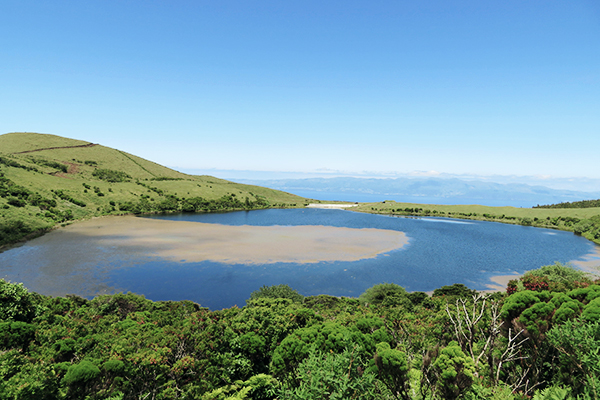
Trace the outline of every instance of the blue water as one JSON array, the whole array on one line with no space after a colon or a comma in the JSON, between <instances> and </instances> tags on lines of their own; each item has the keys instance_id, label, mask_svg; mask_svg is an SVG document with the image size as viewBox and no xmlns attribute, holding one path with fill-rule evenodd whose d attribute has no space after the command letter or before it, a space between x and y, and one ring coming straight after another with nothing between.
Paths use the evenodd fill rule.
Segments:
<instances>
[{"instance_id":1,"label":"blue water","mask_svg":"<svg viewBox=\"0 0 600 400\"><path fill-rule=\"evenodd\" d=\"M213 262L171 262L154 256L138 256L133 260L131 254L116 248L103 248L101 242L88 247L84 261L71 262L66 280L78 275L67 292L89 296L96 289L130 291L141 294L152 300L192 300L212 309L219 309L235 305L243 306L250 293L264 285L287 284L304 295L327 294L337 296L357 296L373 285L384 282L393 282L411 291L430 291L445 285L461 283L478 290L485 289L491 276L519 273L553 263L577 260L594 251L596 245L568 232L496 223L435 218L408 218L376 215L337 210L307 209L271 210L214 214L188 214L157 216L151 218L233 225L322 225L339 227L392 229L405 232L409 239L409 244L401 249L371 259L349 262L324 262L312 264L282 263L259 265L230 265ZM0 253L0 276L23 282L31 289L44 294L44 280L49 268L36 254L35 242L30 245Z\"/></svg>"},{"instance_id":2,"label":"blue water","mask_svg":"<svg viewBox=\"0 0 600 400\"><path fill-rule=\"evenodd\" d=\"M168 299L170 294L177 293L179 298L191 298L212 309L244 304L251 292L263 285L287 284L305 295L328 294L338 296L357 296L373 285L384 282L395 282L410 291L427 291L455 283L463 283L472 288L484 290L491 276L518 273L556 262L569 262L592 252L595 247L591 242L567 232L497 223L436 218L404 218L358 213L349 211L311 209L271 210L217 214L186 214L152 217L163 219L234 225L322 225L339 227L392 229L406 232L410 244L402 249L372 259L350 262L324 262L316 264L281 263L255 266L241 265L227 266L217 263L173 263L167 269L162 262L144 265L144 272L152 275L152 279L139 280L138 272L131 269L115 271L114 279L152 298ZM158 289L155 281L163 282Z\"/></svg>"}]
</instances>

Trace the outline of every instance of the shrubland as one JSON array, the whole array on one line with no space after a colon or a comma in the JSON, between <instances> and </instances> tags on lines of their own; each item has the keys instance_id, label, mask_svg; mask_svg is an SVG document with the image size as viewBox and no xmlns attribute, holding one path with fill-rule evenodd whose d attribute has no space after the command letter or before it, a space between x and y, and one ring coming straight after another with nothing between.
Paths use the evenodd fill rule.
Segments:
<instances>
[{"instance_id":1,"label":"shrubland","mask_svg":"<svg viewBox=\"0 0 600 400\"><path fill-rule=\"evenodd\" d=\"M324 295L305 297L286 285L263 287L252 294L243 308L210 310L190 301L154 302L132 293L99 296L89 300L78 296L48 297L27 291L22 285L0 280L0 398L7 399L529 399L596 399L600 390L600 280L558 263L532 271L510 285L506 293L478 293L458 284L439 288L433 295L408 293L400 286L386 282L368 289L358 298L335 297Z\"/></svg>"}]
</instances>

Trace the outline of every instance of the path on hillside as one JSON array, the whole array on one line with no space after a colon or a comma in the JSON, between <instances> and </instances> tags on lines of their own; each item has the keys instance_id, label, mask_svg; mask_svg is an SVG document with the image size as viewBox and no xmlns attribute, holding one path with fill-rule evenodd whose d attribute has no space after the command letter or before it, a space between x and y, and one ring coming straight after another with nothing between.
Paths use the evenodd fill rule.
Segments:
<instances>
[{"instance_id":1,"label":"path on hillside","mask_svg":"<svg viewBox=\"0 0 600 400\"><path fill-rule=\"evenodd\" d=\"M13 153L11 154L21 154L34 152L48 150L62 149L73 148L80 148L97 146L99 144L89 143L88 144L82 145L68 146L52 147L36 149Z\"/></svg>"}]
</instances>

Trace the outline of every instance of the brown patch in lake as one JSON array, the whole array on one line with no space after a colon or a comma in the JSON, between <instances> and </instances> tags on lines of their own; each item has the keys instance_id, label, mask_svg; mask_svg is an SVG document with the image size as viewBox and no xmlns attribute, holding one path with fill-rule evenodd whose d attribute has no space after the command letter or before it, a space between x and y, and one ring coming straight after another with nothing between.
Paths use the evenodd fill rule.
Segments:
<instances>
[{"instance_id":1,"label":"brown patch in lake","mask_svg":"<svg viewBox=\"0 0 600 400\"><path fill-rule=\"evenodd\" d=\"M127 248L173 261L184 261L192 262L211 261L232 264L308 263L316 263L326 261L354 261L374 257L403 247L409 240L403 232L379 229L360 229L323 226L234 226L181 221L171 221L127 216L97 219L77 223L46 235L46 240L62 240L63 236L87 238L93 237L99 246Z\"/></svg>"},{"instance_id":2,"label":"brown patch in lake","mask_svg":"<svg viewBox=\"0 0 600 400\"><path fill-rule=\"evenodd\" d=\"M486 284L487 290L483 290L487 292L505 291L507 287L509 281L520 278L522 274L515 273L510 275L502 275L494 276L490 278L491 283Z\"/></svg>"},{"instance_id":3,"label":"brown patch in lake","mask_svg":"<svg viewBox=\"0 0 600 400\"><path fill-rule=\"evenodd\" d=\"M594 249L588 254L584 256L580 259L571 261L570 263L575 266L578 267L587 272L598 275L600 274L600 246L594 246Z\"/></svg>"}]
</instances>

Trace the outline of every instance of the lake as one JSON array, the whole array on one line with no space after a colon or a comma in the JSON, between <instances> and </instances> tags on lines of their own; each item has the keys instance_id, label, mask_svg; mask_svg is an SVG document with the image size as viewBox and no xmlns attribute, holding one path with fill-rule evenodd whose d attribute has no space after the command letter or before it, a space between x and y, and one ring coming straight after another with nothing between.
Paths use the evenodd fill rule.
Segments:
<instances>
[{"instance_id":1,"label":"lake","mask_svg":"<svg viewBox=\"0 0 600 400\"><path fill-rule=\"evenodd\" d=\"M49 295L77 294L86 297L118 291L132 291L153 300L192 300L212 309L244 305L251 292L264 285L287 284L304 295L358 296L376 283L393 282L411 291L431 291L444 285L462 283L476 290L490 289L493 277L516 274L556 262L600 263L597 246L583 238L568 232L488 222L433 218L412 218L377 215L338 210L312 209L271 209L217 214L185 214L144 217L112 217L79 223L55 231L0 254L0 277L16 282L23 282L30 290ZM155 227L170 226L168 231Z\"/></svg>"}]
</instances>

